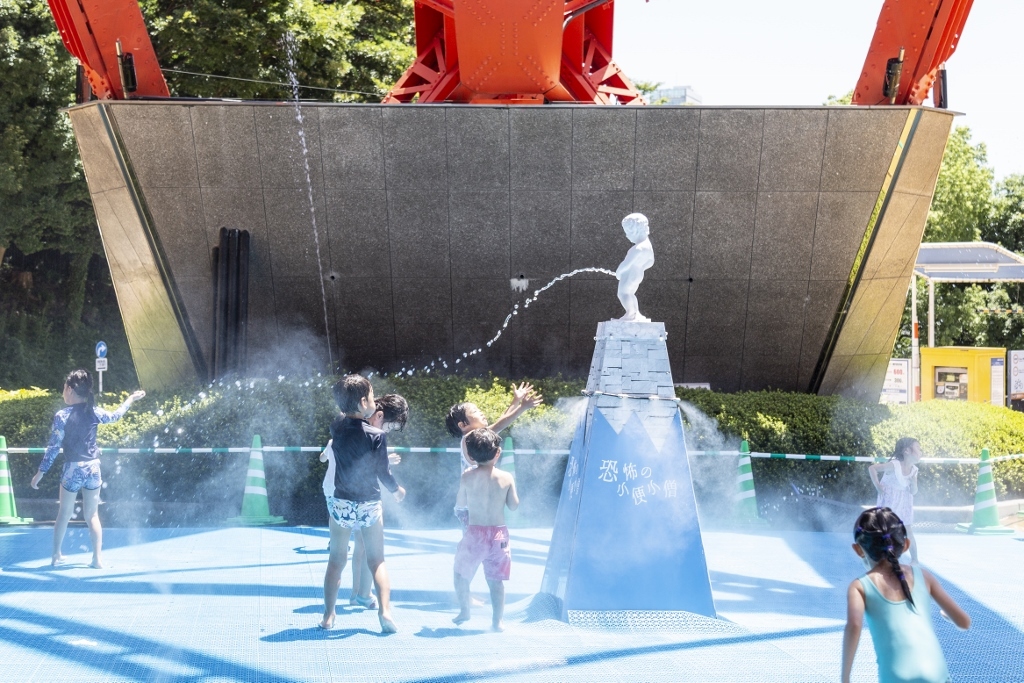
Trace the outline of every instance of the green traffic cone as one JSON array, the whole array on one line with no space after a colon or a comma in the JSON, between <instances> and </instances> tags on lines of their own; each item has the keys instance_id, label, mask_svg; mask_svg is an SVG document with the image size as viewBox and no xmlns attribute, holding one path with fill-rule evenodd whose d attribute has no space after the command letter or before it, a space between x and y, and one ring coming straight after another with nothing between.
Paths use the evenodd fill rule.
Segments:
<instances>
[{"instance_id":1,"label":"green traffic cone","mask_svg":"<svg viewBox=\"0 0 1024 683\"><path fill-rule=\"evenodd\" d=\"M979 466L977 489L972 522L968 523L960 523L955 526L957 531L981 535L1006 535L1015 534L1014 530L1001 525L999 521L997 501L994 489L994 483L989 449L982 450Z\"/></svg>"},{"instance_id":2,"label":"green traffic cone","mask_svg":"<svg viewBox=\"0 0 1024 683\"><path fill-rule=\"evenodd\" d=\"M228 524L244 526L259 526L285 524L286 520L282 517L270 515L263 461L262 445L260 435L254 435L252 445L240 515L227 520Z\"/></svg>"},{"instance_id":3,"label":"green traffic cone","mask_svg":"<svg viewBox=\"0 0 1024 683\"><path fill-rule=\"evenodd\" d=\"M761 524L765 523L759 516L754 482L752 472L752 466L748 441L742 440L740 447L740 452L738 464L736 502L734 512L736 521L742 524Z\"/></svg>"},{"instance_id":4,"label":"green traffic cone","mask_svg":"<svg viewBox=\"0 0 1024 683\"><path fill-rule=\"evenodd\" d=\"M516 479L514 442L511 437L506 437L503 442L502 455L500 459L500 468L512 475L513 479ZM519 521L518 511L506 511L506 519L510 526Z\"/></svg>"},{"instance_id":5,"label":"green traffic cone","mask_svg":"<svg viewBox=\"0 0 1024 683\"><path fill-rule=\"evenodd\" d=\"M9 466L6 441L4 436L0 436L0 525L20 525L32 523L33 518L22 518L17 515L16 502L14 497L13 484Z\"/></svg>"}]
</instances>

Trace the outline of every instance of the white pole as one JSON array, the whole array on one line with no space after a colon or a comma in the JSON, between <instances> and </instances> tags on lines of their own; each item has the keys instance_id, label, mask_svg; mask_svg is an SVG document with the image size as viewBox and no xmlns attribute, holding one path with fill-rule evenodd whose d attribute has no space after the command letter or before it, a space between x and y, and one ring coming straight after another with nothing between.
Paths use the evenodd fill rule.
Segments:
<instances>
[{"instance_id":1,"label":"white pole","mask_svg":"<svg viewBox=\"0 0 1024 683\"><path fill-rule=\"evenodd\" d=\"M98 393L101 394L103 393L103 371L98 371Z\"/></svg>"},{"instance_id":2,"label":"white pole","mask_svg":"<svg viewBox=\"0 0 1024 683\"><path fill-rule=\"evenodd\" d=\"M913 273L911 284L912 331L911 350L912 354L911 389L910 402L917 402L921 400L921 376L919 340L919 326L917 310L917 275Z\"/></svg>"},{"instance_id":3,"label":"white pole","mask_svg":"<svg viewBox=\"0 0 1024 683\"><path fill-rule=\"evenodd\" d=\"M934 315L934 281L929 278L928 281L929 306L928 315L928 344L929 348L934 347L935 324Z\"/></svg>"}]
</instances>

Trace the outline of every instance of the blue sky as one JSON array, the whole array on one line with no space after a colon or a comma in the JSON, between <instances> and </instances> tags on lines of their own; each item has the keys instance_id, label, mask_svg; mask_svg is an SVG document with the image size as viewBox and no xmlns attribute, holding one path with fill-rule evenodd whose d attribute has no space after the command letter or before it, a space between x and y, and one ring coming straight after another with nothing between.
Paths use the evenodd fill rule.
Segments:
<instances>
[{"instance_id":1,"label":"blue sky","mask_svg":"<svg viewBox=\"0 0 1024 683\"><path fill-rule=\"evenodd\" d=\"M742 0L616 0L615 59L633 80L659 81L666 85L692 85L708 105L819 105L831 94L841 95L852 89L859 75L882 4L881 0L784 0L777 2ZM989 161L998 179L1012 173L1024 174L1024 87L1020 74L1024 69L1021 29L1024 25L1024 0L975 0L961 43L947 64L950 87L950 109L965 113L955 124L970 126L974 141L987 143Z\"/></svg>"}]
</instances>

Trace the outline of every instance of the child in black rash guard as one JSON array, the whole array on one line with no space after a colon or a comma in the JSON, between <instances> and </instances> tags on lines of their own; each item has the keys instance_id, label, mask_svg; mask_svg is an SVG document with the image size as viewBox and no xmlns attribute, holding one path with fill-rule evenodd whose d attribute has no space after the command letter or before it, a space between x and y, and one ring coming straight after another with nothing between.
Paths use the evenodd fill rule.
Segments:
<instances>
[{"instance_id":1,"label":"child in black rash guard","mask_svg":"<svg viewBox=\"0 0 1024 683\"><path fill-rule=\"evenodd\" d=\"M382 510L378 480L400 501L405 497L405 491L391 475L388 459L386 433L366 422L376 411L373 389L368 380L358 375L347 375L333 387L334 397L341 413L331 424L331 455L335 462L335 495L326 500L330 519L330 554L324 581L325 612L319 627L326 629L333 628L336 613L335 609L341 574L347 561L349 537L353 528L361 529L368 565L373 577L379 601L378 616L383 633L395 633L397 628L391 616L389 580L384 561Z\"/></svg>"}]
</instances>

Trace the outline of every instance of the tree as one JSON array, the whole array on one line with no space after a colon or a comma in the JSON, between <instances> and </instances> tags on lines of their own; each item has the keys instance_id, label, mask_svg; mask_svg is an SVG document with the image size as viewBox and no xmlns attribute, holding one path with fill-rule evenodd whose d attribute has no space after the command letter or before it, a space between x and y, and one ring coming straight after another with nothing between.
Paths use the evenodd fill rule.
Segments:
<instances>
[{"instance_id":1,"label":"tree","mask_svg":"<svg viewBox=\"0 0 1024 683\"><path fill-rule=\"evenodd\" d=\"M980 238L982 229L991 220L993 184L993 171L987 164L987 154L984 142L972 146L970 129L961 125L955 129L948 140L937 181L924 235L924 242L944 242L975 241Z\"/></svg>"},{"instance_id":2,"label":"tree","mask_svg":"<svg viewBox=\"0 0 1024 683\"><path fill-rule=\"evenodd\" d=\"M377 101L412 61L412 0L356 0L327 4L311 0L141 0L142 11L148 22L159 61L164 68L228 77L212 78L166 72L173 96L236 97L247 99L279 99L291 97L290 87L252 81L289 83L293 76L300 85L353 92L300 91L301 97L353 101Z\"/></svg>"},{"instance_id":3,"label":"tree","mask_svg":"<svg viewBox=\"0 0 1024 683\"><path fill-rule=\"evenodd\" d=\"M841 96L829 95L827 99L823 104L826 106L830 106L851 105L854 91L852 89L845 94Z\"/></svg>"},{"instance_id":4,"label":"tree","mask_svg":"<svg viewBox=\"0 0 1024 683\"><path fill-rule=\"evenodd\" d=\"M993 201L991 219L981 230L981 238L985 241L994 242L1014 252L1024 252L1024 175L1012 175L997 184Z\"/></svg>"}]
</instances>

